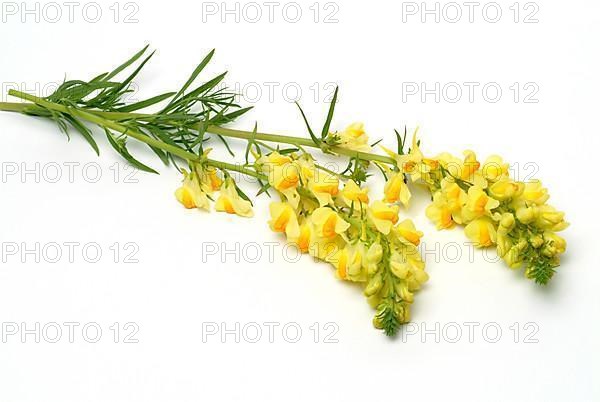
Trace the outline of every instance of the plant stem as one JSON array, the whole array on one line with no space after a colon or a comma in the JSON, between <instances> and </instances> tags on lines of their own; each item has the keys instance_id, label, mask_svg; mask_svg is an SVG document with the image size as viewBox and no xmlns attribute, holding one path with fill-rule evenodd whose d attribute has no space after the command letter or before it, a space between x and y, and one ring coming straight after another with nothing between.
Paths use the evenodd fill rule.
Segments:
<instances>
[{"instance_id":1,"label":"plant stem","mask_svg":"<svg viewBox=\"0 0 600 402\"><path fill-rule=\"evenodd\" d=\"M76 118L80 118L96 125L116 131L152 146L163 150L191 162L201 162L202 158L197 155L180 148L174 145L168 144L154 138L150 137L139 131L116 122L102 117L95 113L91 113L83 110L50 102L35 96L11 89L9 92L10 95L35 103L43 108L53 110L57 112L68 114ZM267 178L257 172L238 165L228 163L211 159L205 159L206 163L212 166L223 169L234 171L260 179L266 180ZM24 111L32 104L6 103L0 103L0 110L15 111Z\"/></svg>"},{"instance_id":2,"label":"plant stem","mask_svg":"<svg viewBox=\"0 0 600 402\"><path fill-rule=\"evenodd\" d=\"M206 130L207 132L227 137L249 140L256 140L280 143L284 143L292 145L319 148L321 147L314 143L312 139L299 137L274 134L262 133L225 128L220 126L209 125ZM372 161L387 164L395 165L396 161L393 158L382 155L371 153L356 151L337 146L328 147L332 152L349 157L357 157L362 160ZM153 114L94 111L88 111L88 113L103 117L112 120L126 120L135 119L142 120L155 118ZM28 107L35 107L31 104L7 103L0 103L0 110L24 112ZM14 95L18 91L10 90L9 94L19 97L23 99L31 100L30 98ZM199 123L197 128L200 129L203 123ZM32 102L40 104L40 103L32 100ZM27 96L31 95L20 93ZM32 97L41 100L40 98ZM35 109L30 110L35 111Z\"/></svg>"},{"instance_id":3,"label":"plant stem","mask_svg":"<svg viewBox=\"0 0 600 402\"><path fill-rule=\"evenodd\" d=\"M285 143L293 145L320 148L320 146L314 143L312 139L274 134L260 133L255 133L251 132L226 128L219 126L209 125L205 131L227 137L238 138L249 140L255 139L264 141L273 142ZM356 151L337 146L328 147L332 152L349 157L358 157L359 159L379 162L387 164L396 164L395 160L387 156L364 152Z\"/></svg>"}]
</instances>

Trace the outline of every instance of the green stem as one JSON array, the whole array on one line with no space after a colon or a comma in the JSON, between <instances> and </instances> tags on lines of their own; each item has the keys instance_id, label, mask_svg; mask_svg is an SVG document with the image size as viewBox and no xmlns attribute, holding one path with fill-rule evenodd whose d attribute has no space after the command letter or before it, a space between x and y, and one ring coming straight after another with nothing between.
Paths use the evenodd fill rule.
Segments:
<instances>
[{"instance_id":1,"label":"green stem","mask_svg":"<svg viewBox=\"0 0 600 402\"><path fill-rule=\"evenodd\" d=\"M53 110L57 112L68 114L76 118L80 118L94 124L116 131L152 146L163 150L191 162L201 162L202 158L197 155L180 148L174 145L168 144L154 138L150 137L139 131L102 117L98 114L85 111L79 109L50 102L35 96L11 89L9 95L32 102L46 109ZM266 177L254 171L241 166L211 159L205 159L209 165L219 168L234 171L257 178L266 180ZM0 103L0 110L17 111L26 111L28 106L31 107L32 105L13 103Z\"/></svg>"},{"instance_id":2,"label":"green stem","mask_svg":"<svg viewBox=\"0 0 600 402\"><path fill-rule=\"evenodd\" d=\"M284 135L261 133L255 133L247 131L226 128L219 126L209 125L205 131L227 137L238 138L248 140L256 139L263 141L285 143L293 145L320 148L320 146L314 143L311 139ZM363 160L366 160L395 165L396 161L392 158L382 155L364 152L356 151L337 146L328 147L332 152L349 157L357 157Z\"/></svg>"},{"instance_id":3,"label":"green stem","mask_svg":"<svg viewBox=\"0 0 600 402\"><path fill-rule=\"evenodd\" d=\"M280 143L285 143L291 145L321 148L311 140L313 139L275 134L262 133L225 128L220 126L209 125L206 130L207 132L220 135L226 137L243 139L248 140L256 140ZM394 165L397 163L393 158L382 155L371 153L356 151L337 146L330 146L329 149L336 154L352 157L358 157L359 159ZM133 119L144 120L156 117L151 114L96 111L89 111L89 113L112 120L126 120ZM0 110L13 111L18 111L22 112L33 105L29 104L9 103L0 103ZM18 91L10 90L9 94L24 99L31 100L31 99L15 95ZM202 123L198 123L198 129L201 128ZM33 102L42 105L39 102L31 101ZM42 100L39 98L33 97L33 98ZM32 95L22 94L28 96ZM35 111L35 109L30 110Z\"/></svg>"}]
</instances>

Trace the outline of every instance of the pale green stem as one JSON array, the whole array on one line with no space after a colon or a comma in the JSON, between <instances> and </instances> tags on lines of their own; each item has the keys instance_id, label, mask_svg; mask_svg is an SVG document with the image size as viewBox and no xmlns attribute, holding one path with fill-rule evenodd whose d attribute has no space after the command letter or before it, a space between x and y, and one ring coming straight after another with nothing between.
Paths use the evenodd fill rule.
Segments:
<instances>
[{"instance_id":1,"label":"pale green stem","mask_svg":"<svg viewBox=\"0 0 600 402\"><path fill-rule=\"evenodd\" d=\"M312 139L292 136L246 131L226 128L220 126L210 125L206 128L207 132L220 135L225 137L281 143L304 147L322 148L313 142ZM372 161L387 164L396 165L396 161L392 158L387 156L372 153L356 151L338 146L327 146L327 149L334 153L350 157L357 157L362 160ZM127 120L131 119L150 120L156 117L151 114L95 111L88 112L111 120ZM30 104L6 103L0 103L0 110L17 111L23 111L28 107L34 106ZM201 128L202 123L198 123L198 129Z\"/></svg>"},{"instance_id":2,"label":"pale green stem","mask_svg":"<svg viewBox=\"0 0 600 402\"><path fill-rule=\"evenodd\" d=\"M202 157L175 146L150 137L139 131L103 117L96 113L92 113L78 109L50 102L38 97L18 91L10 90L8 94L34 103L44 108L71 115L71 116L85 120L89 122L121 133L154 147L170 153L190 162L202 162ZM241 166L211 159L205 159L206 163L217 168L234 171L260 179L266 180L266 177L254 171ZM13 103L0 103L0 110L15 111L19 111L23 112L27 107L32 105Z\"/></svg>"}]
</instances>

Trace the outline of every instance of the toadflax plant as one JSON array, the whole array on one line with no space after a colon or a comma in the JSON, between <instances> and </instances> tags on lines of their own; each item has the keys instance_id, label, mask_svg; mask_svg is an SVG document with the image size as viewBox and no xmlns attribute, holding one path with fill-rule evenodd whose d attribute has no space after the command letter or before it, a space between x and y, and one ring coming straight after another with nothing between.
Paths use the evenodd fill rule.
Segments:
<instances>
[{"instance_id":1,"label":"toadflax plant","mask_svg":"<svg viewBox=\"0 0 600 402\"><path fill-rule=\"evenodd\" d=\"M545 285L554 274L567 243L555 233L565 228L564 214L546 204L547 193L539 182L523 183L510 179L507 166L499 157L492 157L481 166L472 152L467 152L464 161L446 154L427 159L421 151L415 134L412 146L405 151L406 137L396 131L397 149L393 151L382 147L386 154L375 153L362 124L356 122L340 132L331 131L331 125L338 93L336 89L321 131L315 133L299 105L299 111L306 125L308 137L295 137L258 132L257 125L250 132L223 127L250 110L235 103L235 95L221 85L226 73L218 75L199 85L194 83L215 54L213 50L205 57L178 91L164 93L127 105L123 99L131 90L131 84L154 53L147 54L147 46L113 71L101 74L88 81L68 79L49 96L43 98L11 89L8 94L23 101L19 103L0 103L0 109L53 120L63 133L77 132L99 153L91 125L98 126L113 148L132 165L144 171L156 173L155 169L141 162L132 155L127 146L130 139L145 143L165 165L173 164L182 174L182 182L175 192L176 199L186 208L211 209L244 217L253 217L252 201L238 186L232 172L256 178L258 193L271 196L269 227L284 236L301 251L333 266L339 279L362 284L365 296L376 311L372 324L390 336L395 335L403 323L410 321L410 309L415 293L428 279L418 248L422 234L409 219L399 219L400 207L408 207L411 195L408 183L422 183L431 191L433 202L427 209L427 216L440 228L449 228L455 224L464 225L467 236L479 247L496 246L500 254L513 269L525 264L526 276ZM233 163L213 159L206 144L221 143L233 157L227 138L247 141L243 160ZM320 165L310 150L347 159L347 167L341 172L334 172ZM372 167L376 167L386 180L383 194L373 200L366 185ZM147 112L149 107L158 108L157 112Z\"/></svg>"}]
</instances>

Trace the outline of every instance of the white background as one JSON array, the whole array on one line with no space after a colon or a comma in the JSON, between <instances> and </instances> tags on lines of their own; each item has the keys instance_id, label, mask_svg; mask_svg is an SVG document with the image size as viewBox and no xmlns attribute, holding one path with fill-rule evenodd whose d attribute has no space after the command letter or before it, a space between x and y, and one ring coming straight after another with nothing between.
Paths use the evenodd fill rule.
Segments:
<instances>
[{"instance_id":1,"label":"white background","mask_svg":"<svg viewBox=\"0 0 600 402\"><path fill-rule=\"evenodd\" d=\"M3 102L10 87L40 93L65 77L86 79L114 67L147 43L158 52L137 81L137 99L178 87L210 48L218 48L210 73L229 70L228 84L247 89L255 109L236 126L249 129L257 120L262 131L305 135L302 122L291 100L294 87L302 90L301 103L316 126L323 120L333 81L342 88L333 127L338 130L354 120L364 121L371 136L393 145L393 128L420 126L424 152L475 150L482 158L496 152L520 167L520 174L532 173L527 163L536 163L535 175L551 190L551 203L565 212L572 226L564 233L570 247L551 285L542 289L499 262L487 262L479 252L470 260L462 231L437 232L424 216L427 196L419 191L406 215L414 218L429 249L443 256L426 255L430 280L414 301L412 334L390 340L370 326L373 313L358 288L335 280L331 267L305 256L296 262L285 261L282 239L267 229L267 198L257 199L254 219L184 210L172 197L180 177L173 168L161 167L143 147L131 147L140 158L160 168L161 176L137 172L132 183L124 177L131 172L97 132L102 153L99 159L75 133L69 143L52 123L14 114L0 114L0 156L3 172L0 195L0 241L20 247L16 255L5 255L0 268L0 323L26 324L27 329L59 322L64 332L58 343L19 333L0 342L0 401L383 400L598 400L599 351L597 230L598 78L599 4L595 1L538 1L537 23L522 22L534 9L522 2L518 23L514 23L514 1L498 1L503 13L497 24L485 21L480 3L470 24L465 5L461 21L450 23L454 11L447 7L438 24L433 16L403 15L403 3L387 1L317 3L316 23L314 1L297 3L303 12L297 24L277 5L270 23L267 6L258 1L263 18L253 24L254 10L239 4L239 23L232 14L221 22L222 3L137 1L135 6L100 2L101 19L93 24L93 9L84 19L81 2L70 23L66 6L59 2L63 17L53 24L56 12L39 3L39 23L16 2L17 11L3 3L0 75ZM472 103L466 91L458 102L406 94L409 84L425 82L428 88L449 83L479 82ZM65 254L57 264L22 253L36 244L45 245L78 242L73 263ZM262 338L254 344L244 337L208 335L202 331L214 321L228 327L262 325ZM84 340L80 329L87 323L96 323L104 331L97 344ZM222 253L225 247L255 254L257 243L263 255L256 263ZM81 247L93 242L103 251L99 263L85 262ZM504 92L496 104L482 97L481 87L496 82ZM457 262L443 261L445 243L459 244L463 254ZM299 326L303 331L297 343L285 339L281 329L286 324ZM537 85L536 103L525 103L525 83ZM125 343L127 322L137 324L136 343ZM63 322L79 322L71 344ZM136 244L135 263L125 263L130 241ZM265 322L279 323L271 343ZM204 253L210 241L220 249L216 256ZM268 242L275 242L273 262L268 255ZM477 325L470 343L467 322ZM503 330L497 342L491 342L497 326ZM32 173L22 176L23 169L37 170L40 180ZM513 83L522 89L515 103ZM112 324L121 327L116 344ZM61 179L50 183L58 165ZM74 164L72 184L66 164ZM325 340L335 327L333 344ZM114 243L121 251L115 264ZM456 325L463 331L455 344ZM93 184L97 167L102 177Z\"/></svg>"}]
</instances>

